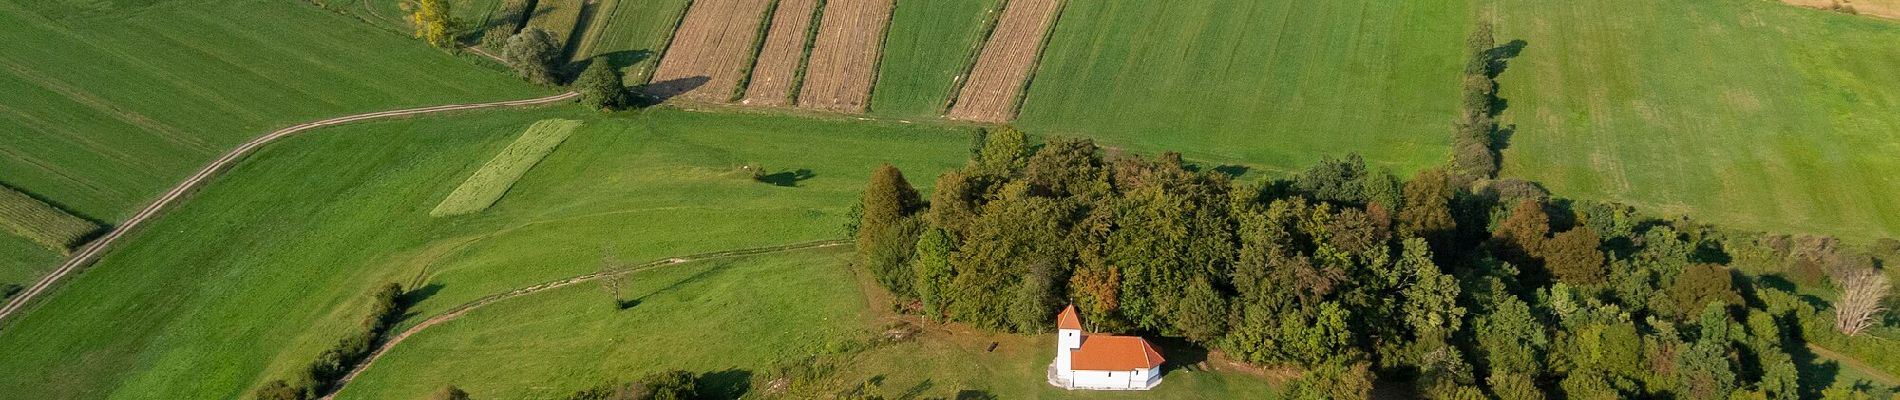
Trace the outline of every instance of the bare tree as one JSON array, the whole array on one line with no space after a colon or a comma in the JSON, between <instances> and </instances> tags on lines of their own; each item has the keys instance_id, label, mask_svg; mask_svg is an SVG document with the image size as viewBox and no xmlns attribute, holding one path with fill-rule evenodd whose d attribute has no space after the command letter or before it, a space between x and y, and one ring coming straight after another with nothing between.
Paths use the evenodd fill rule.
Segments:
<instances>
[{"instance_id":1,"label":"bare tree","mask_svg":"<svg viewBox=\"0 0 1900 400\"><path fill-rule=\"evenodd\" d=\"M602 264L598 273L603 287L611 296L616 309L625 307L621 296L625 281L625 274L621 271L617 271L623 266L614 251L612 245L602 248Z\"/></svg>"},{"instance_id":2,"label":"bare tree","mask_svg":"<svg viewBox=\"0 0 1900 400\"><path fill-rule=\"evenodd\" d=\"M1885 310L1883 300L1889 294L1891 287L1887 276L1874 268L1864 267L1858 268L1848 267L1835 270L1834 282L1844 291L1836 304L1835 326L1841 333L1851 336L1856 336L1878 323L1877 315Z\"/></svg>"}]
</instances>

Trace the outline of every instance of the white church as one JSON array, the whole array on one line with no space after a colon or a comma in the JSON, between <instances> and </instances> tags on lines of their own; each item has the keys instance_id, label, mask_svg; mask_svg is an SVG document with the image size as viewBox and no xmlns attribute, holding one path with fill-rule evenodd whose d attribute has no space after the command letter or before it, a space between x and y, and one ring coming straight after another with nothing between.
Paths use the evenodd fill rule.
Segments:
<instances>
[{"instance_id":1,"label":"white church","mask_svg":"<svg viewBox=\"0 0 1900 400\"><path fill-rule=\"evenodd\" d=\"M1161 382L1161 366L1164 360L1151 344L1142 338L1134 336L1094 335L1085 334L1075 308L1071 305L1064 309L1057 318L1058 338L1056 358L1049 371L1049 382L1053 385L1072 390L1149 390Z\"/></svg>"}]
</instances>

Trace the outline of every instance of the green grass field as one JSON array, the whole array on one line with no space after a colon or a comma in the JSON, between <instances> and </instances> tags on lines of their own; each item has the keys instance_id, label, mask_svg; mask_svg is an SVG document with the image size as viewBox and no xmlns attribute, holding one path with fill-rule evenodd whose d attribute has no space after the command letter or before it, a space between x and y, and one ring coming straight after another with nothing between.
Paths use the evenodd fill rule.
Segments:
<instances>
[{"instance_id":1,"label":"green grass field","mask_svg":"<svg viewBox=\"0 0 1900 400\"><path fill-rule=\"evenodd\" d=\"M651 73L687 6L690 0L602 0L588 28L587 39L572 55L575 60L603 56L622 69L628 85L646 83Z\"/></svg>"},{"instance_id":2,"label":"green grass field","mask_svg":"<svg viewBox=\"0 0 1900 400\"><path fill-rule=\"evenodd\" d=\"M1505 120L1518 128L1505 155L1505 174L1540 180L1559 194L1621 200L1649 210L1680 214L1745 229L1835 234L1854 239L1900 236L1900 105L1900 46L1900 31L1893 22L1794 7L1766 1L1706 0L1677 2L1601 1L1562 3L1507 1L1498 4L1501 39L1522 38L1528 45L1501 78L1502 96L1510 101Z\"/></svg>"},{"instance_id":3,"label":"green grass field","mask_svg":"<svg viewBox=\"0 0 1900 400\"><path fill-rule=\"evenodd\" d=\"M894 9L890 29L885 41L878 79L871 103L871 113L878 115L903 118L940 118L951 96L956 79L969 68L987 26L992 24L1001 2L997 0L947 1L925 0L898 0Z\"/></svg>"},{"instance_id":4,"label":"green grass field","mask_svg":"<svg viewBox=\"0 0 1900 400\"><path fill-rule=\"evenodd\" d=\"M541 0L536 2L535 9L531 11L527 26L540 28L549 31L553 36L556 43L564 44L569 50L575 46L570 40L576 38L578 23L585 8L582 0Z\"/></svg>"},{"instance_id":5,"label":"green grass field","mask_svg":"<svg viewBox=\"0 0 1900 400\"><path fill-rule=\"evenodd\" d=\"M832 341L855 336L872 326L870 307L856 289L852 273L843 265L852 252L847 246L738 259L706 261L667 266L629 276L623 294L639 303L625 310L616 310L608 293L597 283L584 283L498 303L411 337L360 377L338 398L357 399L421 398L445 384L454 384L484 398L557 398L596 384L625 381L660 370L733 371L743 376L781 362L820 352Z\"/></svg>"},{"instance_id":6,"label":"green grass field","mask_svg":"<svg viewBox=\"0 0 1900 400\"><path fill-rule=\"evenodd\" d=\"M219 154L241 142L279 128L314 119L402 107L533 97L546 92L475 66L410 39L304 3L258 0L218 1L36 1L0 0L0 37L6 38L8 53L0 67L0 137L0 182L47 199L81 218L115 224ZM57 265L57 253L0 244L0 284L28 281Z\"/></svg>"},{"instance_id":7,"label":"green grass field","mask_svg":"<svg viewBox=\"0 0 1900 400\"><path fill-rule=\"evenodd\" d=\"M1145 151L1178 150L1191 158L1251 164L1275 173L1299 169L1324 157L1359 151L1373 164L1390 166L1403 173L1448 159L1451 124L1458 102L1466 8L1463 0L1402 1L1183 0L1162 2L1122 1L1079 1L1066 4L1023 104L1017 125L1037 133L1091 135L1112 145Z\"/></svg>"},{"instance_id":8,"label":"green grass field","mask_svg":"<svg viewBox=\"0 0 1900 400\"><path fill-rule=\"evenodd\" d=\"M478 212L489 207L503 196L513 184L550 153L554 151L583 122L576 120L566 120L555 119L539 121L528 127L521 136L468 177L429 213L434 216L462 215Z\"/></svg>"},{"instance_id":9,"label":"green grass field","mask_svg":"<svg viewBox=\"0 0 1900 400\"><path fill-rule=\"evenodd\" d=\"M598 270L607 251L630 263L689 254L841 237L847 209L875 165L892 161L926 183L933 172L958 167L967 154L965 134L958 130L903 125L657 110L609 120L571 106L534 111L505 111L369 123L314 131L265 148L176 209L152 221L93 266L0 330L0 371L0 388L23 398L165 397L170 398L236 398L269 379L287 377L356 326L364 311L363 295L381 282L432 283L431 295L410 311L427 316L484 295ZM527 124L549 118L585 119L587 124L513 187L509 195L481 214L445 219L428 217L428 211L462 179L510 143ZM814 175L790 188L757 182L739 166L756 163L771 172L810 169Z\"/></svg>"}]
</instances>

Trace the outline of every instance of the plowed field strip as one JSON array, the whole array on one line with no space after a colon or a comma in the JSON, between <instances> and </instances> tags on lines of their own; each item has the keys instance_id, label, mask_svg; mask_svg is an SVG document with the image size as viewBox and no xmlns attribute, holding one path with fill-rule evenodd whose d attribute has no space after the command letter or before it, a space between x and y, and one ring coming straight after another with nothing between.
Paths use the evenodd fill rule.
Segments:
<instances>
[{"instance_id":1,"label":"plowed field strip","mask_svg":"<svg viewBox=\"0 0 1900 400\"><path fill-rule=\"evenodd\" d=\"M827 0L818 36L810 57L799 99L799 106L828 111L858 113L866 109L872 87L875 82L877 66L892 8L892 0Z\"/></svg>"},{"instance_id":2,"label":"plowed field strip","mask_svg":"<svg viewBox=\"0 0 1900 400\"><path fill-rule=\"evenodd\" d=\"M984 122L1006 122L1015 118L1017 104L1026 83L1034 71L1048 34L1061 9L1062 0L1010 0L1003 15L985 45L948 115L954 119Z\"/></svg>"},{"instance_id":3,"label":"plowed field strip","mask_svg":"<svg viewBox=\"0 0 1900 400\"><path fill-rule=\"evenodd\" d=\"M663 97L681 96L698 101L725 102L730 100L749 65L752 53L756 49L759 27L771 0L697 0L692 3L653 79L654 85L649 86L648 93Z\"/></svg>"},{"instance_id":4,"label":"plowed field strip","mask_svg":"<svg viewBox=\"0 0 1900 400\"><path fill-rule=\"evenodd\" d=\"M805 54L808 35L818 0L781 0L777 8L756 65L752 72L752 78L743 103L751 105L782 106L789 104L799 65Z\"/></svg>"}]
</instances>

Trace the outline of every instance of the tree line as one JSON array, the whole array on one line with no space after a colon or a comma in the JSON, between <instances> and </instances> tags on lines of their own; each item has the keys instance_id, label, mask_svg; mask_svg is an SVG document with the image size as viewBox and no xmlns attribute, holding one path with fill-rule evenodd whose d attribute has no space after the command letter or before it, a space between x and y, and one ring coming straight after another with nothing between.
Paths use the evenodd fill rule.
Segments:
<instances>
[{"instance_id":1,"label":"tree line","mask_svg":"<svg viewBox=\"0 0 1900 400\"><path fill-rule=\"evenodd\" d=\"M924 318L1010 332L1047 332L1059 307L1074 303L1094 331L1177 336L1252 365L1293 366L1308 371L1288 389L1300 398L1365 398L1374 380L1409 382L1415 393L1427 398L1799 398L1821 394L1821 388L1803 388L1796 360L1814 324L1877 327L1885 286L1855 282L1885 279L1864 256L1842 247L1829 250L1835 259L1811 263L1827 284L1861 290L1874 306L1822 305L1793 291L1738 272L1729 265L1746 253L1750 260L1794 259L1793 253L1764 245L1764 236L1730 232L1685 220L1660 220L1616 204L1556 199L1531 182L1464 178L1444 167L1426 169L1407 181L1386 170L1373 170L1355 155L1326 160L1288 179L1243 184L1222 173L1186 164L1178 154L1109 154L1087 139L1059 137L1035 145L1020 131L1003 127L980 136L967 166L940 175L926 200L894 166L876 168L856 211L857 266L865 269L908 310Z\"/></svg>"},{"instance_id":2,"label":"tree line","mask_svg":"<svg viewBox=\"0 0 1900 400\"><path fill-rule=\"evenodd\" d=\"M292 380L276 379L253 391L253 398L259 400L302 400L319 398L335 389L340 380L372 353L391 328L401 320L408 305L403 297L405 293L399 284L390 283L379 288L370 295L370 311L357 331L339 340L337 344L321 353L297 376Z\"/></svg>"}]
</instances>

